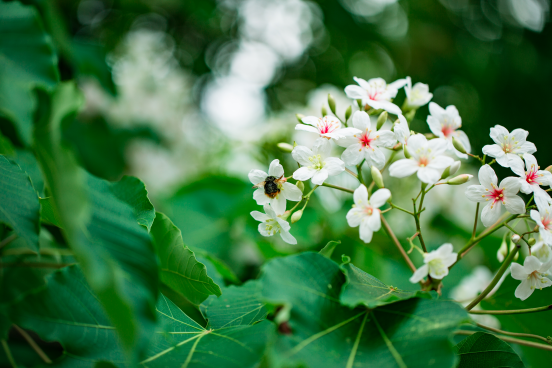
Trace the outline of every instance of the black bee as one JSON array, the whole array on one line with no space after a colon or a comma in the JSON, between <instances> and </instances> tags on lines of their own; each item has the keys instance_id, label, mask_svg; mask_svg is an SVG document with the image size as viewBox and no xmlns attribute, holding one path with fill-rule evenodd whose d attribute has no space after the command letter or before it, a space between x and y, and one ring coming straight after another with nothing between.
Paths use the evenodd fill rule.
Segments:
<instances>
[{"instance_id":1,"label":"black bee","mask_svg":"<svg viewBox=\"0 0 552 368\"><path fill-rule=\"evenodd\" d=\"M264 184L264 190L266 195L271 198L275 198L278 194L281 191L277 182L278 181L282 179L282 177L278 178L277 178L273 176L268 176L265 181Z\"/></svg>"}]
</instances>

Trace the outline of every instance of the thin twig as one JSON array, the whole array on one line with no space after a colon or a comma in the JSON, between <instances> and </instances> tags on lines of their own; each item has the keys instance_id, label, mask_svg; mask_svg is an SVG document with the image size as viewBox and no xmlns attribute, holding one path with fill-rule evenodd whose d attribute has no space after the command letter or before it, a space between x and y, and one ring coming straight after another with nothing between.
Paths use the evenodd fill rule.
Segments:
<instances>
[{"instance_id":1,"label":"thin twig","mask_svg":"<svg viewBox=\"0 0 552 368\"><path fill-rule=\"evenodd\" d=\"M50 268L59 269L70 266L76 264L74 263L57 263L49 262L51 263L43 262L10 262L8 263L0 263L0 268L3 267L12 267L35 268Z\"/></svg>"},{"instance_id":2,"label":"thin twig","mask_svg":"<svg viewBox=\"0 0 552 368\"><path fill-rule=\"evenodd\" d=\"M522 314L532 313L552 310L552 304L547 306L526 309L512 310L472 310L468 312L471 314L478 314L499 315Z\"/></svg>"},{"instance_id":3,"label":"thin twig","mask_svg":"<svg viewBox=\"0 0 552 368\"><path fill-rule=\"evenodd\" d=\"M335 189L346 192L350 193L354 193L354 190L345 188L343 187L338 186L326 183L323 183L322 186L323 186Z\"/></svg>"},{"instance_id":4,"label":"thin twig","mask_svg":"<svg viewBox=\"0 0 552 368\"><path fill-rule=\"evenodd\" d=\"M2 339L1 342L7 358L9 362L13 368L17 368L17 365L12 355L6 340Z\"/></svg>"},{"instance_id":5,"label":"thin twig","mask_svg":"<svg viewBox=\"0 0 552 368\"><path fill-rule=\"evenodd\" d=\"M25 330L14 324L13 326L22 336L27 342L30 346L39 356L46 364L51 364L52 362L50 359L38 345Z\"/></svg>"},{"instance_id":6,"label":"thin twig","mask_svg":"<svg viewBox=\"0 0 552 368\"><path fill-rule=\"evenodd\" d=\"M14 233L6 238L0 242L0 249L1 249L6 246L10 244L11 242L17 238L17 234Z\"/></svg>"},{"instance_id":7,"label":"thin twig","mask_svg":"<svg viewBox=\"0 0 552 368\"><path fill-rule=\"evenodd\" d=\"M475 239L476 235L477 226L478 222L478 216L479 212L480 204L481 203L477 202L475 214L475 218L474 223L472 235L471 239Z\"/></svg>"},{"instance_id":8,"label":"thin twig","mask_svg":"<svg viewBox=\"0 0 552 368\"><path fill-rule=\"evenodd\" d=\"M497 333L511 336L524 337L528 338L537 339L545 342L550 345L550 341L544 337L532 334L522 333L516 333L497 329L477 323L476 324L477 326L494 332Z\"/></svg>"},{"instance_id":9,"label":"thin twig","mask_svg":"<svg viewBox=\"0 0 552 368\"><path fill-rule=\"evenodd\" d=\"M345 168L345 171L354 177L358 179L358 175L354 173L354 172L347 168Z\"/></svg>"},{"instance_id":10,"label":"thin twig","mask_svg":"<svg viewBox=\"0 0 552 368\"><path fill-rule=\"evenodd\" d=\"M391 238L408 265L412 271L412 272L416 272L416 268L408 256L406 252L395 235L387 222L384 217L385 216L380 215L381 217L381 221L386 231Z\"/></svg>"},{"instance_id":11,"label":"thin twig","mask_svg":"<svg viewBox=\"0 0 552 368\"><path fill-rule=\"evenodd\" d=\"M391 207L397 209L406 213L412 216L414 216L414 213L405 209L390 202L391 203L389 203Z\"/></svg>"},{"instance_id":12,"label":"thin twig","mask_svg":"<svg viewBox=\"0 0 552 368\"><path fill-rule=\"evenodd\" d=\"M544 345L545 344L536 343L520 339L512 338L504 336L495 336L506 342L515 343L515 344L527 346L536 348L544 350L552 351L552 346ZM474 331L458 330L460 331L456 331L453 333L460 335L471 335L481 331Z\"/></svg>"}]
</instances>

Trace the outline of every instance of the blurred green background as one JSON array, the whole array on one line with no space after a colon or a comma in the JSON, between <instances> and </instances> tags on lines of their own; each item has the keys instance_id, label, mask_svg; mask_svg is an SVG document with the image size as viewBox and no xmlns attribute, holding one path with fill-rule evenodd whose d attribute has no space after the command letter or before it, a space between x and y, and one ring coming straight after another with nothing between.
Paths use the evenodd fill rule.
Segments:
<instances>
[{"instance_id":1,"label":"blurred green background","mask_svg":"<svg viewBox=\"0 0 552 368\"><path fill-rule=\"evenodd\" d=\"M276 238L264 238L257 233L257 222L248 215L256 207L247 174L253 168L266 170L271 160L279 158L289 176L296 165L289 155L277 151L276 142L308 142L307 136L294 133L295 113L318 115L329 91L335 96L341 116L349 103L342 90L355 76L366 79L381 76L389 82L406 76L429 85L434 101L442 106L453 104L458 108L475 153L490 142L489 128L499 123L510 130L520 127L530 131L529 139L539 148L535 155L543 168L552 164L548 107L552 82L552 44L548 0L324 0L314 1L292 0L81 0L39 0L23 2L36 5L60 55L61 80L76 79L86 98L86 106L76 121L65 125L65 140L77 151L82 164L93 174L114 181L126 173L144 179L155 207L171 217L192 249L209 253L223 260L243 281L257 276L260 264L273 257L308 250L320 250L329 240L342 240L333 256L349 255L356 265L390 285L411 289L408 279L411 275L384 231L377 233L369 245L358 240L358 229L349 228L344 217L351 205L351 196L320 187L302 219L290 230L299 242L293 247ZM448 241L458 249L470 238L475 205L464 200L464 187L440 187L429 193L423 223L431 250ZM496 255L503 232L482 242L445 280L445 296L475 265L485 265L493 272L498 266ZM418 185L414 178L396 182L385 176L386 184L393 191L394 202L407 207ZM406 249L406 237L415 233L413 220L401 212L385 215ZM422 106L411 126L415 131L430 132L425 121L428 108ZM31 158L15 147L19 161L31 175L34 165ZM14 141L19 140L7 120L0 118L0 131ZM351 188L358 184L343 175L329 182ZM477 168L465 164L461 170L475 174ZM402 90L396 100L400 107L405 96ZM42 190L37 171L33 183ZM413 254L415 264L421 263L418 255ZM510 175L505 169L498 176Z\"/></svg>"}]
</instances>

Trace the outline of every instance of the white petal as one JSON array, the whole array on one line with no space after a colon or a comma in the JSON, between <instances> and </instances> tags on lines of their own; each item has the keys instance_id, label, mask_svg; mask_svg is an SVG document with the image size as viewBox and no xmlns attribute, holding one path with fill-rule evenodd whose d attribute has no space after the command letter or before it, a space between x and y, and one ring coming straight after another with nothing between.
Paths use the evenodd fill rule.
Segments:
<instances>
[{"instance_id":1,"label":"white petal","mask_svg":"<svg viewBox=\"0 0 552 368\"><path fill-rule=\"evenodd\" d=\"M325 138L318 138L315 142L312 149L313 154L319 154L323 157L325 157L329 156L331 149L331 145L329 140Z\"/></svg>"},{"instance_id":2,"label":"white petal","mask_svg":"<svg viewBox=\"0 0 552 368\"><path fill-rule=\"evenodd\" d=\"M365 243L369 243L372 239L373 233L373 231L370 226L369 222L369 218L365 216L362 219L359 227L359 231L360 239L364 241Z\"/></svg>"},{"instance_id":3,"label":"white petal","mask_svg":"<svg viewBox=\"0 0 552 368\"><path fill-rule=\"evenodd\" d=\"M379 189L373 193L370 199L370 203L371 203L373 207L378 208L384 205L391 196L391 193L389 189L383 188Z\"/></svg>"},{"instance_id":4,"label":"white petal","mask_svg":"<svg viewBox=\"0 0 552 368\"><path fill-rule=\"evenodd\" d=\"M390 90L390 88L397 89L397 90L401 88L407 84L409 79L405 78L404 79L400 79L388 84L387 86Z\"/></svg>"},{"instance_id":5,"label":"white petal","mask_svg":"<svg viewBox=\"0 0 552 368\"><path fill-rule=\"evenodd\" d=\"M438 118L444 114L445 114L445 109L444 109L439 105L437 103L431 102L428 107L431 115Z\"/></svg>"},{"instance_id":6,"label":"white petal","mask_svg":"<svg viewBox=\"0 0 552 368\"><path fill-rule=\"evenodd\" d=\"M285 230L282 229L280 232L281 237L286 243L293 244L297 244L297 240L291 235L289 231Z\"/></svg>"},{"instance_id":7,"label":"white petal","mask_svg":"<svg viewBox=\"0 0 552 368\"><path fill-rule=\"evenodd\" d=\"M531 296L534 291L535 290L531 288L531 284L530 280L526 278L520 284L516 289L515 292L515 297L516 297L523 301L527 299L530 295Z\"/></svg>"},{"instance_id":8,"label":"white petal","mask_svg":"<svg viewBox=\"0 0 552 368\"><path fill-rule=\"evenodd\" d=\"M330 157L325 159L324 164L324 169L327 170L329 176L334 176L339 174L345 170L345 165L343 161L337 158L333 157Z\"/></svg>"},{"instance_id":9,"label":"white petal","mask_svg":"<svg viewBox=\"0 0 552 368\"><path fill-rule=\"evenodd\" d=\"M507 129L500 125L495 125L495 127L491 128L490 131L490 136L496 144L502 144L504 141L504 137L508 137L509 136L509 132Z\"/></svg>"},{"instance_id":10,"label":"white petal","mask_svg":"<svg viewBox=\"0 0 552 368\"><path fill-rule=\"evenodd\" d=\"M442 138L437 138L435 139L429 140L427 143L427 147L432 151L432 155L435 156L439 156L444 153L447 149L448 145L448 141Z\"/></svg>"},{"instance_id":11,"label":"white petal","mask_svg":"<svg viewBox=\"0 0 552 368\"><path fill-rule=\"evenodd\" d=\"M523 129L522 129L519 128L514 130L510 133L514 140L521 143L526 141L527 135L528 137L529 132Z\"/></svg>"},{"instance_id":12,"label":"white petal","mask_svg":"<svg viewBox=\"0 0 552 368\"><path fill-rule=\"evenodd\" d=\"M457 261L458 255L457 253L452 253L443 258L443 262L444 264L447 268L449 267Z\"/></svg>"},{"instance_id":13,"label":"white petal","mask_svg":"<svg viewBox=\"0 0 552 368\"><path fill-rule=\"evenodd\" d=\"M295 128L295 130L305 131L314 133L319 134L320 132L318 129L318 128L308 125L302 124L297 124Z\"/></svg>"},{"instance_id":14,"label":"white petal","mask_svg":"<svg viewBox=\"0 0 552 368\"><path fill-rule=\"evenodd\" d=\"M531 167L538 168L538 164L536 159L532 154L526 153L523 156L524 159L526 164L527 169L529 170Z\"/></svg>"},{"instance_id":15,"label":"white petal","mask_svg":"<svg viewBox=\"0 0 552 368\"><path fill-rule=\"evenodd\" d=\"M373 211L372 215L368 216L366 221L368 226L373 232L378 231L379 231L381 227L381 223L380 212L379 210L374 210L376 211Z\"/></svg>"},{"instance_id":16,"label":"white petal","mask_svg":"<svg viewBox=\"0 0 552 368\"><path fill-rule=\"evenodd\" d=\"M478 174L478 178L480 182L483 187L490 190L491 189L493 185L497 185L498 178L497 178L496 174L492 168L488 165L483 165L480 169Z\"/></svg>"},{"instance_id":17,"label":"white petal","mask_svg":"<svg viewBox=\"0 0 552 368\"><path fill-rule=\"evenodd\" d=\"M525 204L522 198L516 195L512 196L509 196L505 197L504 204L505 207L507 211L513 214L521 214L525 213Z\"/></svg>"},{"instance_id":18,"label":"white petal","mask_svg":"<svg viewBox=\"0 0 552 368\"><path fill-rule=\"evenodd\" d=\"M353 126L357 129L361 130L363 132L370 129L371 127L371 123L369 115L366 112L362 111L358 111L353 114Z\"/></svg>"},{"instance_id":19,"label":"white petal","mask_svg":"<svg viewBox=\"0 0 552 368\"><path fill-rule=\"evenodd\" d=\"M465 132L464 132L461 130L456 130L455 135L455 136L460 142L464 147L467 152L471 152L471 145L469 141L469 139Z\"/></svg>"},{"instance_id":20,"label":"white petal","mask_svg":"<svg viewBox=\"0 0 552 368\"><path fill-rule=\"evenodd\" d=\"M292 154L292 158L293 156L294 160L298 162L302 165L307 166L311 165L309 158L314 155L314 154L311 150L304 146L297 146L293 149Z\"/></svg>"},{"instance_id":21,"label":"white petal","mask_svg":"<svg viewBox=\"0 0 552 368\"><path fill-rule=\"evenodd\" d=\"M281 194L284 195L287 200L296 201L300 201L302 198L302 193L300 189L295 185L291 183L287 182L283 183Z\"/></svg>"},{"instance_id":22,"label":"white petal","mask_svg":"<svg viewBox=\"0 0 552 368\"><path fill-rule=\"evenodd\" d=\"M542 265L542 261L541 263L535 256L529 256L525 258L525 259L523 268L525 273L528 275L535 271L539 270Z\"/></svg>"},{"instance_id":23,"label":"white petal","mask_svg":"<svg viewBox=\"0 0 552 368\"><path fill-rule=\"evenodd\" d=\"M444 137L444 133L443 135L441 124L439 120L436 117L432 116L428 116L427 118L427 122L432 133L439 137L445 138Z\"/></svg>"},{"instance_id":24,"label":"white petal","mask_svg":"<svg viewBox=\"0 0 552 368\"><path fill-rule=\"evenodd\" d=\"M417 283L421 281L422 279L428 275L429 269L427 264L424 264L424 265L417 269L413 275L409 280L412 283Z\"/></svg>"},{"instance_id":25,"label":"white petal","mask_svg":"<svg viewBox=\"0 0 552 368\"><path fill-rule=\"evenodd\" d=\"M516 263L512 263L511 268L511 274L513 278L520 281L526 279L528 275L520 264Z\"/></svg>"},{"instance_id":26,"label":"white petal","mask_svg":"<svg viewBox=\"0 0 552 368\"><path fill-rule=\"evenodd\" d=\"M444 244L440 246L437 250L437 252L440 256L442 258L447 256L453 253L453 245L450 243L444 243Z\"/></svg>"},{"instance_id":27,"label":"white petal","mask_svg":"<svg viewBox=\"0 0 552 368\"><path fill-rule=\"evenodd\" d=\"M362 160L364 158L364 154L363 149L361 144L357 143L351 145L343 152L341 157L345 164L349 166L355 166L359 164Z\"/></svg>"},{"instance_id":28,"label":"white petal","mask_svg":"<svg viewBox=\"0 0 552 368\"><path fill-rule=\"evenodd\" d=\"M286 197L280 194L275 197L276 198L270 199L270 203L272 207L277 214L282 214L285 212L286 208Z\"/></svg>"},{"instance_id":29,"label":"white petal","mask_svg":"<svg viewBox=\"0 0 552 368\"><path fill-rule=\"evenodd\" d=\"M271 218L267 215L258 211L252 211L250 214L254 219L258 221L263 222Z\"/></svg>"},{"instance_id":30,"label":"white petal","mask_svg":"<svg viewBox=\"0 0 552 368\"><path fill-rule=\"evenodd\" d=\"M318 127L320 120L318 117L312 116L307 116L301 119L301 121L305 124L311 125L311 126L315 127L317 132L318 132ZM297 130L297 127L296 128Z\"/></svg>"},{"instance_id":31,"label":"white petal","mask_svg":"<svg viewBox=\"0 0 552 368\"><path fill-rule=\"evenodd\" d=\"M517 157L517 159L511 160L510 165L511 170L517 175L521 177L525 178L525 166L521 158Z\"/></svg>"},{"instance_id":32,"label":"white petal","mask_svg":"<svg viewBox=\"0 0 552 368\"><path fill-rule=\"evenodd\" d=\"M423 147L427 144L427 139L424 135L420 134L415 134L408 139L408 149L410 153L412 153Z\"/></svg>"},{"instance_id":33,"label":"white petal","mask_svg":"<svg viewBox=\"0 0 552 368\"><path fill-rule=\"evenodd\" d=\"M440 264L440 267L436 268L429 266L429 274L432 278L437 279L442 279L446 276L447 276L449 272L448 267L447 268L444 264Z\"/></svg>"},{"instance_id":34,"label":"white petal","mask_svg":"<svg viewBox=\"0 0 552 368\"><path fill-rule=\"evenodd\" d=\"M353 196L354 202L357 207L363 207L367 206L369 202L368 199L368 192L366 186L362 184L356 189L355 190Z\"/></svg>"},{"instance_id":35,"label":"white petal","mask_svg":"<svg viewBox=\"0 0 552 368\"><path fill-rule=\"evenodd\" d=\"M253 197L254 199L258 205L262 205L266 204L270 202L270 198L265 194L264 188L259 188L253 192Z\"/></svg>"},{"instance_id":36,"label":"white petal","mask_svg":"<svg viewBox=\"0 0 552 368\"><path fill-rule=\"evenodd\" d=\"M349 210L346 216L347 221L350 227L356 227L360 225L361 221L365 216L363 209L359 208L351 208L353 209Z\"/></svg>"},{"instance_id":37,"label":"white petal","mask_svg":"<svg viewBox=\"0 0 552 368\"><path fill-rule=\"evenodd\" d=\"M534 193L534 199L536 204L540 211L541 208L546 211L549 207L549 204L551 200L551 198L549 194L541 188L535 188Z\"/></svg>"},{"instance_id":38,"label":"white petal","mask_svg":"<svg viewBox=\"0 0 552 368\"><path fill-rule=\"evenodd\" d=\"M278 159L276 159L272 161L269 167L269 171L268 172L269 176L273 176L277 178L279 178L284 175L284 170L282 165L280 164Z\"/></svg>"},{"instance_id":39,"label":"white petal","mask_svg":"<svg viewBox=\"0 0 552 368\"><path fill-rule=\"evenodd\" d=\"M324 168L315 173L312 178L311 180L313 184L320 185L322 185L324 181L328 178L328 170L327 170Z\"/></svg>"},{"instance_id":40,"label":"white petal","mask_svg":"<svg viewBox=\"0 0 552 368\"><path fill-rule=\"evenodd\" d=\"M389 168L389 172L391 176L400 178L409 176L415 173L419 168L417 164L414 160L410 159L402 159L393 163Z\"/></svg>"},{"instance_id":41,"label":"white petal","mask_svg":"<svg viewBox=\"0 0 552 368\"><path fill-rule=\"evenodd\" d=\"M380 130L375 134L379 137L375 139L375 143L376 145L381 146L388 148L390 148L394 146L397 142L397 140L394 133L388 130Z\"/></svg>"},{"instance_id":42,"label":"white petal","mask_svg":"<svg viewBox=\"0 0 552 368\"><path fill-rule=\"evenodd\" d=\"M486 196L487 192L486 192L484 187L480 185L470 185L466 190L465 194L468 199L475 202L483 202L486 200L484 196Z\"/></svg>"},{"instance_id":43,"label":"white petal","mask_svg":"<svg viewBox=\"0 0 552 368\"><path fill-rule=\"evenodd\" d=\"M296 180L305 181L313 177L313 175L318 171L314 169L309 167L301 167L293 173L293 178Z\"/></svg>"},{"instance_id":44,"label":"white petal","mask_svg":"<svg viewBox=\"0 0 552 368\"><path fill-rule=\"evenodd\" d=\"M269 217L273 219L277 219L277 214L274 210L271 205L267 204L266 203L263 207L263 208L265 212Z\"/></svg>"},{"instance_id":45,"label":"white petal","mask_svg":"<svg viewBox=\"0 0 552 368\"><path fill-rule=\"evenodd\" d=\"M258 226L258 230L261 235L267 237L271 236L273 235L269 234L266 228L266 224L261 222Z\"/></svg>"},{"instance_id":46,"label":"white petal","mask_svg":"<svg viewBox=\"0 0 552 368\"><path fill-rule=\"evenodd\" d=\"M377 170L382 170L385 165L386 159L385 154L378 148L374 148L373 150L368 148L367 148L365 149L364 150L364 155L366 159L368 166L374 166L379 169Z\"/></svg>"},{"instance_id":47,"label":"white petal","mask_svg":"<svg viewBox=\"0 0 552 368\"><path fill-rule=\"evenodd\" d=\"M454 163L454 159L450 157L446 156L437 156L429 163L427 167L434 169L443 171L445 169L450 166Z\"/></svg>"},{"instance_id":48,"label":"white petal","mask_svg":"<svg viewBox=\"0 0 552 368\"><path fill-rule=\"evenodd\" d=\"M260 183L261 182L265 181L268 174L263 171L254 169L253 171L252 169L248 175L248 176L251 182L252 183L256 185Z\"/></svg>"},{"instance_id":49,"label":"white petal","mask_svg":"<svg viewBox=\"0 0 552 368\"><path fill-rule=\"evenodd\" d=\"M520 152L525 153L529 153L531 154L537 151L536 146L531 142L527 142L523 143L520 149Z\"/></svg>"},{"instance_id":50,"label":"white petal","mask_svg":"<svg viewBox=\"0 0 552 368\"><path fill-rule=\"evenodd\" d=\"M502 206L499 201L493 206L492 207L490 202L484 207L482 212L481 215L481 220L485 227L488 227L494 224L499 218L502 212Z\"/></svg>"},{"instance_id":51,"label":"white petal","mask_svg":"<svg viewBox=\"0 0 552 368\"><path fill-rule=\"evenodd\" d=\"M391 102L387 101L369 101L368 104L374 108L377 109L383 109L389 112L390 113L397 115L401 115L402 111L399 106L396 105Z\"/></svg>"},{"instance_id":52,"label":"white petal","mask_svg":"<svg viewBox=\"0 0 552 368\"><path fill-rule=\"evenodd\" d=\"M499 146L495 144L496 145L485 145L482 150L483 154L487 155L488 156L493 157L497 159L505 155L503 149Z\"/></svg>"},{"instance_id":53,"label":"white petal","mask_svg":"<svg viewBox=\"0 0 552 368\"><path fill-rule=\"evenodd\" d=\"M520 186L520 181L516 178L512 177L508 177L504 179L500 183L499 187L504 189L504 195L514 195L518 193L521 185Z\"/></svg>"},{"instance_id":54,"label":"white petal","mask_svg":"<svg viewBox=\"0 0 552 368\"><path fill-rule=\"evenodd\" d=\"M430 184L435 184L440 178L442 174L442 171L437 170L430 167L422 167L424 168L419 168L417 175L420 180L425 183Z\"/></svg>"},{"instance_id":55,"label":"white petal","mask_svg":"<svg viewBox=\"0 0 552 368\"><path fill-rule=\"evenodd\" d=\"M507 154L504 154L496 158L496 162L501 166L506 168L510 167L510 161Z\"/></svg>"},{"instance_id":56,"label":"white petal","mask_svg":"<svg viewBox=\"0 0 552 368\"><path fill-rule=\"evenodd\" d=\"M543 222L542 224L541 216L539 212L535 210L531 210L530 212L530 216L532 220L536 222L536 223L539 227L543 227Z\"/></svg>"},{"instance_id":57,"label":"white petal","mask_svg":"<svg viewBox=\"0 0 552 368\"><path fill-rule=\"evenodd\" d=\"M367 94L366 90L358 86L354 85L349 85L344 90L347 96L348 97L352 99L362 99L367 98Z\"/></svg>"}]
</instances>

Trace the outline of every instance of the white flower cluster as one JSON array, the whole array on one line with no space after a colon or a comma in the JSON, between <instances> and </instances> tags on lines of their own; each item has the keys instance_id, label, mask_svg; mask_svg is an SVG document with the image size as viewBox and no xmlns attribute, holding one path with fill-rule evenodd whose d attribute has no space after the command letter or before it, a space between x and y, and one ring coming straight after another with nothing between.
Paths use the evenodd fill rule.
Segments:
<instances>
[{"instance_id":1,"label":"white flower cluster","mask_svg":"<svg viewBox=\"0 0 552 368\"><path fill-rule=\"evenodd\" d=\"M253 169L248 176L256 189L253 196L259 205L264 205L265 214L255 211L250 214L260 222L259 231L264 237L280 233L284 241L295 245L296 239L289 233L290 225L286 219L291 215L291 223L299 221L312 193L319 185L353 193L354 204L345 217L350 227L359 227L360 239L367 243L371 242L374 233L380 230L383 224L391 231L382 219L383 213L393 209L399 209L416 217L420 214L424 196L434 187L442 184L455 185L466 183L473 176L465 174L452 177L459 169L461 163L455 159L477 158L482 164L478 174L480 185L470 185L465 194L470 201L486 203L481 213L481 220L485 227L507 226L513 231L502 216L504 209L515 217L530 218L538 225L541 241L536 244L532 238L531 256L526 257L524 266L512 264L512 277L523 281L516 291L517 298L525 299L537 288L549 287L552 283L547 277L552 265L552 199L542 186L551 186L552 173L540 169L533 154L536 150L535 144L527 141L528 131L517 129L511 132L499 125L491 128L490 136L496 144L483 147L483 159L470 153L471 146L467 136L461 129L462 119L455 106L442 107L431 101L432 96L427 85L418 83L413 86L410 77L388 84L381 78L366 80L354 77L357 84L345 87L345 93L358 104L358 111L353 113L353 107L349 107L342 121L336 114L335 102L329 95L328 104L333 113L320 118L313 116L301 117L295 129L319 135L312 147L285 145L300 167L289 177L285 178L283 168L276 159L271 164L268 173ZM417 232L410 240L411 246L422 252L424 265L416 270L409 281L426 285L437 285L434 280L442 280L459 258L452 244L447 243L432 251L427 251L417 220ZM381 172L388 168L391 177L402 178L415 174L422 183L419 209L412 213L391 203L391 192L384 187ZM409 124L419 107L429 103L429 114L426 120L431 134L422 134L411 131ZM359 186L354 190L325 183L328 178L345 172L360 180ZM517 176L507 177L499 183L492 166L495 162L504 167L510 168ZM529 205L518 195L520 191L525 194L532 194L538 211L530 210L530 216L526 214ZM392 102L398 92L404 86L406 98L402 108ZM365 164L371 170L372 182L368 187L364 183L362 171ZM345 148L339 157L332 157L332 141L338 146ZM312 183L310 192L303 196L304 180ZM286 200L300 202L286 212ZM414 245L411 240L418 236L423 250ZM402 149L405 157L395 161L394 157ZM534 230L517 236L516 243ZM386 124L391 115L397 118L391 124ZM501 249L498 254L506 256L509 252ZM303 209L295 210L304 199ZM296 185L287 182L291 178L297 181ZM487 157L495 158L486 164ZM518 249L515 243L510 252ZM382 210L388 201L390 207ZM375 184L380 188L372 192Z\"/></svg>"}]
</instances>

